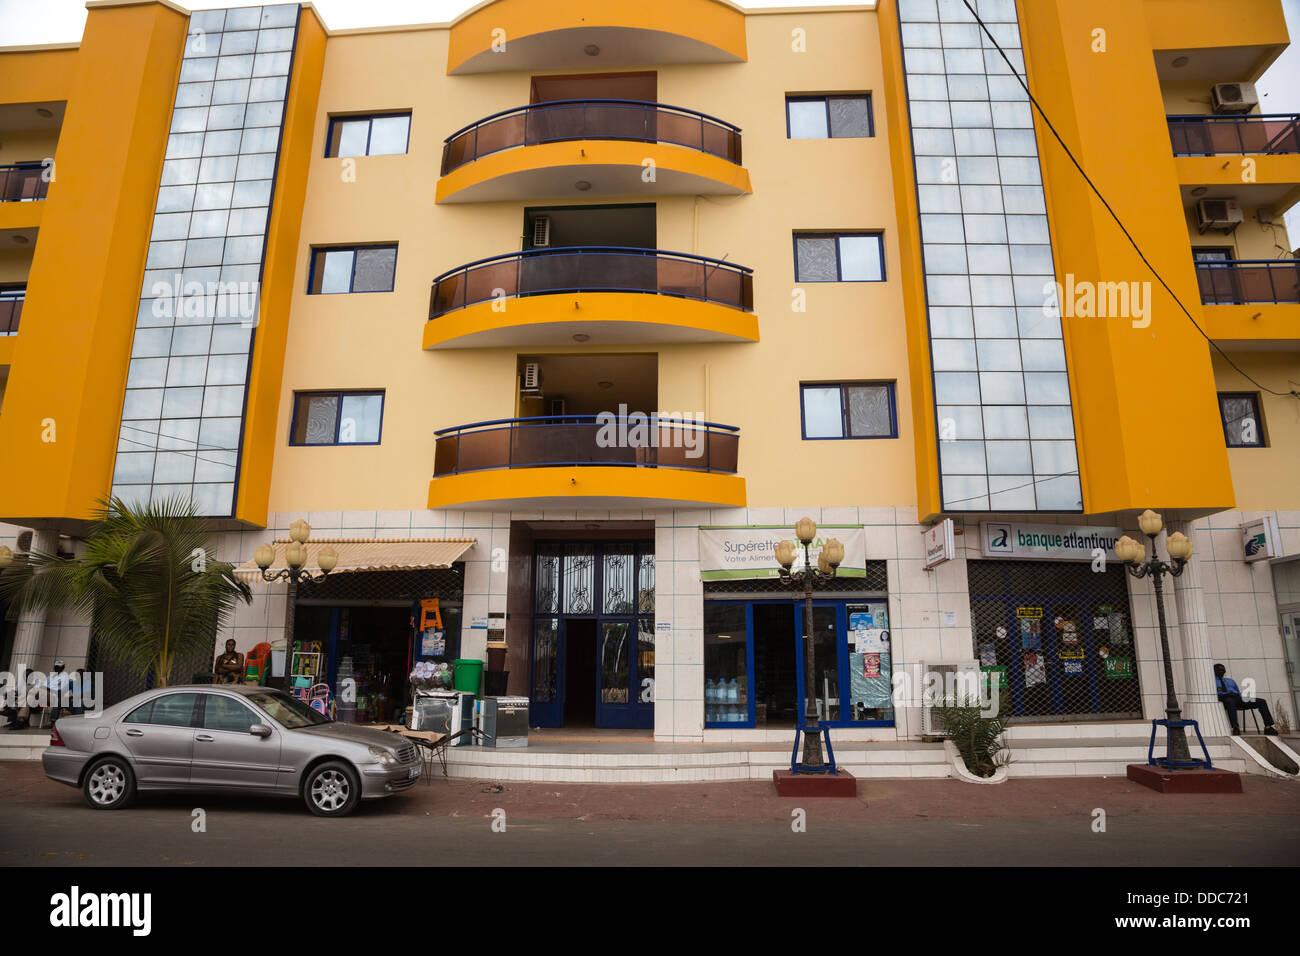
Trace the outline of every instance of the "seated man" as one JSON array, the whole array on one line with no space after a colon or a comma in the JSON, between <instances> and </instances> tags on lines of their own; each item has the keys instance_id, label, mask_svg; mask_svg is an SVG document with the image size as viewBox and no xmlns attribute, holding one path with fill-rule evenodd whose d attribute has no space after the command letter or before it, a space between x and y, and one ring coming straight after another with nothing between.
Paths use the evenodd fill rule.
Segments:
<instances>
[{"instance_id":1,"label":"seated man","mask_svg":"<svg viewBox=\"0 0 1300 956\"><path fill-rule=\"evenodd\" d=\"M1264 722L1264 734L1277 736L1278 734L1266 702L1261 699L1253 699L1248 702L1243 700L1237 683L1226 676L1226 668L1222 663L1215 663L1214 668L1217 695L1228 714L1233 735L1240 735L1237 713L1243 710L1259 710Z\"/></svg>"},{"instance_id":2,"label":"seated man","mask_svg":"<svg viewBox=\"0 0 1300 956\"><path fill-rule=\"evenodd\" d=\"M214 683L221 684L234 684L241 683L244 675L244 656L235 650L236 642L232 639L228 639L225 644L225 652L216 658L214 668Z\"/></svg>"}]
</instances>

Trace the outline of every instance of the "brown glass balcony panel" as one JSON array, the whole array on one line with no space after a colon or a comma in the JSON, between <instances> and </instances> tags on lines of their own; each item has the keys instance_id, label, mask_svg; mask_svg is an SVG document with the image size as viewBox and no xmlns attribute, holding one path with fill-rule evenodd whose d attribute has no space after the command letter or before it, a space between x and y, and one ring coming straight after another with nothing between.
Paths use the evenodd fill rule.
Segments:
<instances>
[{"instance_id":1,"label":"brown glass balcony panel","mask_svg":"<svg viewBox=\"0 0 1300 956\"><path fill-rule=\"evenodd\" d=\"M1168 123L1174 155L1189 156L1264 154L1283 154L1300 152L1300 116L1290 114L1268 115L1169 117Z\"/></svg>"},{"instance_id":2,"label":"brown glass balcony panel","mask_svg":"<svg viewBox=\"0 0 1300 956\"><path fill-rule=\"evenodd\" d=\"M493 115L454 133L445 141L442 171L443 176L462 165L501 150L543 143L601 139L674 144L712 154L736 164L741 162L741 130L729 123L696 111L661 104L631 100L564 100L538 103Z\"/></svg>"},{"instance_id":3,"label":"brown glass balcony panel","mask_svg":"<svg viewBox=\"0 0 1300 956\"><path fill-rule=\"evenodd\" d=\"M34 201L46 198L48 186L45 175L45 166L40 163L25 163L5 166L0 166L0 202Z\"/></svg>"},{"instance_id":4,"label":"brown glass balcony panel","mask_svg":"<svg viewBox=\"0 0 1300 956\"><path fill-rule=\"evenodd\" d=\"M17 334L20 320L25 299L24 295L6 294L5 290L0 290L0 336Z\"/></svg>"},{"instance_id":5,"label":"brown glass balcony panel","mask_svg":"<svg viewBox=\"0 0 1300 956\"><path fill-rule=\"evenodd\" d=\"M434 472L435 476L507 468L591 466L663 467L736 474L739 436L734 428L713 423L652 421L634 417L620 420L604 416L561 416L492 421L442 430L436 440Z\"/></svg>"},{"instance_id":6,"label":"brown glass balcony panel","mask_svg":"<svg viewBox=\"0 0 1300 956\"><path fill-rule=\"evenodd\" d=\"M1300 260L1229 260L1225 262L1197 262L1198 284L1203 304L1279 303L1300 303Z\"/></svg>"}]
</instances>

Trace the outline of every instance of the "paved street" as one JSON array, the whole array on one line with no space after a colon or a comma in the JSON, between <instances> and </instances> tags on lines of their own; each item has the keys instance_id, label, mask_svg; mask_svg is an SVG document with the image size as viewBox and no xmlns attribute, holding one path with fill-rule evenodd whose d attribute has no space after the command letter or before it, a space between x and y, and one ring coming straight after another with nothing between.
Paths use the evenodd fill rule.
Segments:
<instances>
[{"instance_id":1,"label":"paved street","mask_svg":"<svg viewBox=\"0 0 1300 956\"><path fill-rule=\"evenodd\" d=\"M1247 776L1243 796L1161 796L1122 779L1023 780L985 788L949 780L864 782L860 799L801 801L778 798L767 783L613 786L511 784L501 793L483 792L491 783L437 778L405 795L363 807L351 817L334 821L314 819L297 801L205 795L144 795L130 810L109 814L87 809L78 791L45 780L37 763L0 763L0 865L197 865L277 863L308 865L406 865L428 863L433 854L453 854L470 861L522 865L798 864L807 862L885 865L1294 865L1300 858L1300 784ZM792 809L807 810L806 832L792 832ZM492 811L505 810L506 833L492 832ZM206 833L190 829L195 807L206 813ZM1106 833L1092 832L1095 808L1106 812Z\"/></svg>"}]
</instances>

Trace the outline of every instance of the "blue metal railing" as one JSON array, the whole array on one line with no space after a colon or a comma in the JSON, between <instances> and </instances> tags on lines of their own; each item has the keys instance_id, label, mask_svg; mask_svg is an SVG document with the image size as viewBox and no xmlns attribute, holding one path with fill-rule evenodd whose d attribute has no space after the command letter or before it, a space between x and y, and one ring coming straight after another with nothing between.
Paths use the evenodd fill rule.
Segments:
<instances>
[{"instance_id":1,"label":"blue metal railing","mask_svg":"<svg viewBox=\"0 0 1300 956\"><path fill-rule=\"evenodd\" d=\"M1247 260L1197 261L1195 265L1203 304L1227 304L1266 303L1285 304L1300 303L1300 260L1293 259L1275 260Z\"/></svg>"},{"instance_id":2,"label":"blue metal railing","mask_svg":"<svg viewBox=\"0 0 1300 956\"><path fill-rule=\"evenodd\" d=\"M0 202L31 201L47 198L48 182L45 176L45 165L39 162L0 165Z\"/></svg>"},{"instance_id":3,"label":"blue metal railing","mask_svg":"<svg viewBox=\"0 0 1300 956\"><path fill-rule=\"evenodd\" d=\"M626 292L659 294L716 303L748 312L753 308L752 270L719 259L660 250L617 246L544 247L481 259L445 272L432 281L429 319L481 302L534 295L592 292Z\"/></svg>"},{"instance_id":4,"label":"blue metal railing","mask_svg":"<svg viewBox=\"0 0 1300 956\"><path fill-rule=\"evenodd\" d=\"M1300 153L1300 114L1241 114L1237 115L1202 115L1168 116L1167 120L1174 154L1178 156L1192 156Z\"/></svg>"},{"instance_id":5,"label":"blue metal railing","mask_svg":"<svg viewBox=\"0 0 1300 956\"><path fill-rule=\"evenodd\" d=\"M741 161L741 130L737 126L698 111L645 101L620 99L572 99L536 103L495 113L455 132L445 139L442 175L486 155L506 149L551 142L595 139L669 143L709 153L739 165Z\"/></svg>"},{"instance_id":6,"label":"blue metal railing","mask_svg":"<svg viewBox=\"0 0 1300 956\"><path fill-rule=\"evenodd\" d=\"M15 335L18 331L20 319L25 300L26 288L0 288L0 336Z\"/></svg>"},{"instance_id":7,"label":"blue metal railing","mask_svg":"<svg viewBox=\"0 0 1300 956\"><path fill-rule=\"evenodd\" d=\"M508 468L590 466L660 467L731 474L736 474L739 432L737 427L696 420L661 417L653 414L619 416L612 414L594 415L562 415L490 420L436 430L434 476Z\"/></svg>"}]
</instances>

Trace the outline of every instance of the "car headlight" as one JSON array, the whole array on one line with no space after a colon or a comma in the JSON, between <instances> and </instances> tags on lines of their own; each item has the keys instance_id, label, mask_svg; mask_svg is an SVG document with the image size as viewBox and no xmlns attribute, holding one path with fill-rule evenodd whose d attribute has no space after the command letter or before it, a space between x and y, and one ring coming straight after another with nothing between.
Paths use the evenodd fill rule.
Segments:
<instances>
[{"instance_id":1,"label":"car headlight","mask_svg":"<svg viewBox=\"0 0 1300 956\"><path fill-rule=\"evenodd\" d=\"M368 748L370 754L375 761L385 766L394 766L398 765L398 761L395 755L390 751L377 747L372 746Z\"/></svg>"}]
</instances>

